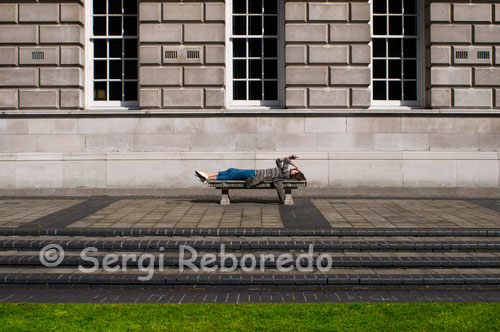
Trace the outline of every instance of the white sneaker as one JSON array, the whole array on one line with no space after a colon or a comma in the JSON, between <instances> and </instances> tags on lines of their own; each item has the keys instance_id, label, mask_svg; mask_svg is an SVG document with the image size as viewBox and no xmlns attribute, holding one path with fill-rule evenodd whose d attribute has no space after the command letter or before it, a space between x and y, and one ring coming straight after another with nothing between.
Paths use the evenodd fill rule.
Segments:
<instances>
[{"instance_id":1,"label":"white sneaker","mask_svg":"<svg viewBox=\"0 0 500 332\"><path fill-rule=\"evenodd\" d=\"M198 180L203 183L204 183L208 182L206 181L202 178L196 174L193 176Z\"/></svg>"},{"instance_id":2,"label":"white sneaker","mask_svg":"<svg viewBox=\"0 0 500 332\"><path fill-rule=\"evenodd\" d=\"M206 181L208 181L208 174L204 172L196 170L193 172L197 173L195 174L198 175L198 176Z\"/></svg>"}]
</instances>

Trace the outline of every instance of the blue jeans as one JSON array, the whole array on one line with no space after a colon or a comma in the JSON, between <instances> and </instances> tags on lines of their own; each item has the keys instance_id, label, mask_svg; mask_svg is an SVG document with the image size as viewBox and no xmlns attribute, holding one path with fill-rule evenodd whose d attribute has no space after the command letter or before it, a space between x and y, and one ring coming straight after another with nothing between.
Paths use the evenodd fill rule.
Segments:
<instances>
[{"instance_id":1,"label":"blue jeans","mask_svg":"<svg viewBox=\"0 0 500 332\"><path fill-rule=\"evenodd\" d=\"M218 180L247 180L245 179L251 178L255 176L255 170L248 170L232 168L230 168L224 171L218 172L217 179Z\"/></svg>"}]
</instances>

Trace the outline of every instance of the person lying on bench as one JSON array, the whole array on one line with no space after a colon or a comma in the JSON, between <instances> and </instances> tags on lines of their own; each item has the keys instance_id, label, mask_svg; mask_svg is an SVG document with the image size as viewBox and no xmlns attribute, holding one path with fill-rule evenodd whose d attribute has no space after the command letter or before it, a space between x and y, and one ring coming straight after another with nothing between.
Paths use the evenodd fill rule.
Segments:
<instances>
[{"instance_id":1,"label":"person lying on bench","mask_svg":"<svg viewBox=\"0 0 500 332\"><path fill-rule=\"evenodd\" d=\"M199 170L195 170L195 178L204 183L210 181L245 180L247 188L255 186L265 180L288 180L307 181L301 170L291 160L298 158L297 156L293 155L292 156L276 159L276 167L267 169L256 169L256 170L232 168L216 173L207 173ZM295 168L289 170L289 165L291 165Z\"/></svg>"}]
</instances>

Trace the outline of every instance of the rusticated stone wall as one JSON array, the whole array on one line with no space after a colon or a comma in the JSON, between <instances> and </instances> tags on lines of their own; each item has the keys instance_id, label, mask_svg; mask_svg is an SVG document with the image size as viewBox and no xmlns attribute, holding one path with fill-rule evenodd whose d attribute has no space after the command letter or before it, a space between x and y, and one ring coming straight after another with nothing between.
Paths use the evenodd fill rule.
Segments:
<instances>
[{"instance_id":1,"label":"rusticated stone wall","mask_svg":"<svg viewBox=\"0 0 500 332\"><path fill-rule=\"evenodd\" d=\"M286 1L285 8L286 74L286 107L293 108L364 108L370 106L370 94L371 72L369 66L371 61L369 44L370 40L370 4L366 1L331 1L327 2L307 1Z\"/></svg>"},{"instance_id":2,"label":"rusticated stone wall","mask_svg":"<svg viewBox=\"0 0 500 332\"><path fill-rule=\"evenodd\" d=\"M83 51L84 41L84 31L83 27L84 15L81 1L56 1L39 3L34 1L25 1L18 3L3 1L0 4L0 109L18 109L22 110L45 109L78 109L83 108L83 97L84 75L83 71L84 59Z\"/></svg>"},{"instance_id":3,"label":"rusticated stone wall","mask_svg":"<svg viewBox=\"0 0 500 332\"><path fill-rule=\"evenodd\" d=\"M461 2L457 1L433 1L430 5L430 63L431 107L436 108L500 108L500 4L484 1ZM485 51L490 53L488 58L477 59L477 51ZM456 52L468 51L467 59L462 59L465 55L458 54L458 59Z\"/></svg>"},{"instance_id":4,"label":"rusticated stone wall","mask_svg":"<svg viewBox=\"0 0 500 332\"><path fill-rule=\"evenodd\" d=\"M224 108L225 56L225 3L220 1L176 2L153 2L142 2L139 9L140 15L140 106L144 108L189 108L193 109L206 108ZM182 46L201 51L199 60L181 60L179 51L178 61L166 59L165 52L172 50L179 50L175 47Z\"/></svg>"}]
</instances>

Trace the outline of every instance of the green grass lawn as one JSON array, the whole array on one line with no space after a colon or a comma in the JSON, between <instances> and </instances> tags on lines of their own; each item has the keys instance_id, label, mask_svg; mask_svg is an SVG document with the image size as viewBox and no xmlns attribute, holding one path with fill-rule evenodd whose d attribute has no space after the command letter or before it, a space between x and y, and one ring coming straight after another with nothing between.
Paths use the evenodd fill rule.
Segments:
<instances>
[{"instance_id":1,"label":"green grass lawn","mask_svg":"<svg viewBox=\"0 0 500 332\"><path fill-rule=\"evenodd\" d=\"M0 331L195 331L199 332L220 331L382 331L500 331L500 304L461 304L439 303L395 304L377 303L375 304L250 304L230 305L208 304L158 305L141 304L137 305L46 304L0 304Z\"/></svg>"}]
</instances>

